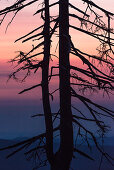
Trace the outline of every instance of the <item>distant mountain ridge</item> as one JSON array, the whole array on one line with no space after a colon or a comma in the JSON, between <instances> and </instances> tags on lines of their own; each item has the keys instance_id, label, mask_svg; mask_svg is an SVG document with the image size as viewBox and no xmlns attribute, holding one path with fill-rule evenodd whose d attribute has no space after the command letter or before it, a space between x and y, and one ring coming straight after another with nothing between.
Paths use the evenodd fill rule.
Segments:
<instances>
[{"instance_id":1,"label":"distant mountain ridge","mask_svg":"<svg viewBox=\"0 0 114 170\"><path fill-rule=\"evenodd\" d=\"M15 155L8 159L6 159L6 156L12 152L12 148L11 150L0 151L0 170L32 170L33 166L34 166L33 161L27 161L25 156L24 154L26 150L23 150L15 154ZM85 146L83 146L79 149L82 151L89 154L90 155L95 159L95 161L87 160L89 159L85 158L77 153L75 155L76 159L73 159L71 166L73 169L74 170L86 170L84 169L91 170L98 170L99 165L100 161L101 155L96 149L94 145L92 147L92 152L88 150L89 149ZM105 147L106 151L114 157L114 137L107 137L105 140ZM6 139L0 139L0 148L11 145L23 140L28 139L25 137L21 137L10 140ZM114 168L109 163L109 162L104 159L101 169L102 170L113 170ZM44 167L38 170L50 170L49 165L46 167ZM55 147L58 147L58 142L60 142L56 140Z\"/></svg>"}]
</instances>

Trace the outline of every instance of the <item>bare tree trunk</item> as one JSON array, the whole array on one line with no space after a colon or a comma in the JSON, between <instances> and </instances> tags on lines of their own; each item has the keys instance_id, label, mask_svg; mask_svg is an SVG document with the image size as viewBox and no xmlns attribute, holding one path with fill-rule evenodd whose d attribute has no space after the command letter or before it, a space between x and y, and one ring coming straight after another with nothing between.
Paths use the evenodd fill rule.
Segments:
<instances>
[{"instance_id":1,"label":"bare tree trunk","mask_svg":"<svg viewBox=\"0 0 114 170\"><path fill-rule=\"evenodd\" d=\"M59 41L60 45L59 49L59 53L60 61L59 59L60 69L60 112L61 116L60 121L60 148L58 152L54 155L53 152L53 131L52 118L50 105L49 98L48 76L49 68L50 46L49 25L50 27L49 10L49 0L45 0L45 16L44 37L44 58L42 68L42 84L43 104L44 112L45 116L46 132L46 146L47 158L51 166L51 170L69 170L70 164L72 159L73 151L73 134L72 119L71 102L70 81L70 69L69 64L70 66L69 59L69 48L70 44L69 39L69 19L68 0L60 0L60 10L59 17L60 15L59 27L60 27L59 31L60 39Z\"/></svg>"},{"instance_id":2,"label":"bare tree trunk","mask_svg":"<svg viewBox=\"0 0 114 170\"><path fill-rule=\"evenodd\" d=\"M49 7L49 0L46 0L44 1L45 5L45 16L44 33L44 56L42 68L42 89L43 105L44 113L45 117L46 133L46 150L47 158L50 163L52 163L53 157L53 130L52 117L50 104L49 97L49 90L48 81L49 67L50 51L50 24Z\"/></svg>"},{"instance_id":3,"label":"bare tree trunk","mask_svg":"<svg viewBox=\"0 0 114 170\"><path fill-rule=\"evenodd\" d=\"M60 72L59 70L60 78L60 149L57 154L56 152L55 158L56 156L54 167L51 169L56 170L69 170L73 154L73 133L72 120L71 101L70 82L70 72L69 52L70 45L69 36L69 4L69 0L60 0L59 7L60 12L59 13L59 60Z\"/></svg>"}]
</instances>

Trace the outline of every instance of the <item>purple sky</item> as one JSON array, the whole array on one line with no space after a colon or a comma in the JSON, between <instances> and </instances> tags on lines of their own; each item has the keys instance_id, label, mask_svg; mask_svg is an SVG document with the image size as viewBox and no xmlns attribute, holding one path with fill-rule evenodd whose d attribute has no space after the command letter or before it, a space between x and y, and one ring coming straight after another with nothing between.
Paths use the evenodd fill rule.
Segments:
<instances>
[{"instance_id":1,"label":"purple sky","mask_svg":"<svg viewBox=\"0 0 114 170\"><path fill-rule=\"evenodd\" d=\"M6 34L5 33L5 29L7 24L9 20L10 22L11 16L7 17L4 22L0 29L0 134L1 138L12 138L20 136L30 136L41 132L44 128L44 124L43 119L39 120L38 118L34 119L30 117L31 115L43 112L42 105L41 88L39 87L32 91L25 94L19 95L18 93L25 88L29 87L38 83L40 83L41 79L40 72L35 75L32 79L28 78L26 82L22 83L18 83L11 79L7 84L8 75L13 71L13 66L7 62L15 56L17 55L16 51L22 50L27 51L31 46L31 42L23 44L20 42L14 44L15 39L19 38L21 36L30 31L34 28L41 23L40 17L38 16L33 17L32 15L38 8L38 4L31 7L24 10L19 14L17 16L14 21L10 26ZM94 52L97 50L92 50L96 48L97 42L92 39L87 40L87 37L75 32L71 31L73 36L73 40L76 41L76 45L84 50L86 49L89 52ZM114 110L114 96L109 99L106 95L103 99L102 95L94 94L93 98L99 103L103 104ZM107 9L113 12L114 3L113 0L108 0L110 1L104 0L96 0L93 2L98 2L98 4ZM0 9L15 1L6 1L2 0L0 3ZM50 87L51 93L58 84L57 80L55 78L52 83L51 89ZM53 105L53 111L57 111L58 102L56 96ZM114 124L110 135L114 135ZM54 44L53 51L57 44L57 40L55 39L56 43ZM80 0L76 2L73 0L71 2L79 4ZM72 59L72 62L79 62L78 60ZM108 122L112 126L113 122ZM79 6L82 7L82 2ZM82 105L79 106L83 109ZM79 105L78 101L76 105ZM71 21L74 23L76 21ZM51 2L55 2L54 0ZM54 10L51 12L54 12L55 8Z\"/></svg>"}]
</instances>

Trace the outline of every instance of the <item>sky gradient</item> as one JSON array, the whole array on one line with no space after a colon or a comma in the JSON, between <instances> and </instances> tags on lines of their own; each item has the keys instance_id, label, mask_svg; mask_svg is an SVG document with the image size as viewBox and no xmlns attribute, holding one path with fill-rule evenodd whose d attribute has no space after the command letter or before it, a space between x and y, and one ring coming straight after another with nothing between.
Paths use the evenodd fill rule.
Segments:
<instances>
[{"instance_id":1,"label":"sky gradient","mask_svg":"<svg viewBox=\"0 0 114 170\"><path fill-rule=\"evenodd\" d=\"M24 83L20 83L13 80L7 82L8 76L13 70L13 66L7 62L16 56L20 50L25 52L31 49L32 41L22 44L21 41L14 43L15 40L40 25L42 22L39 15L33 16L34 12L39 8L38 4L23 10L16 17L12 23L8 28L7 32L5 33L6 28L8 23L11 19L12 15L7 16L4 21L0 28L0 134L1 138L11 138L21 136L31 136L40 132L44 130L43 121L44 120L32 119L30 116L34 114L43 112L42 106L41 93L41 89L40 87L32 91L25 94L19 95L18 93L25 88L29 87L38 83L40 83L41 79L40 71L35 75L33 76L32 81L30 77ZM76 47L91 54L97 54L96 48L99 42L90 37L76 31L71 30L72 38L75 43ZM98 102L104 104L110 108L114 109L113 105L114 97L108 98L107 96L102 99L102 95L98 95L94 94L93 98ZM114 1L112 0L95 0L95 2L113 13ZM15 1L5 1L1 0L0 5L1 9ZM53 79L52 83L51 81L52 86L50 89L52 92L58 84L57 79ZM81 65L80 61L72 56L71 57L71 62L75 64ZM57 95L53 104L53 110L56 111L58 104L57 100ZM82 3L80 4L80 0L76 2L73 0L72 1L74 5L79 5L80 8L84 8ZM54 51L58 42L58 38L54 38L55 43L53 43L52 51ZM75 25L76 20L72 19L70 21ZM56 8L54 8L52 13L56 14ZM55 58L53 58L54 62L56 60L55 64L59 61ZM114 126L113 131L109 134L114 135ZM50 2L55 2L54 0ZM111 24L114 26L114 23ZM112 122L109 123L112 125Z\"/></svg>"}]
</instances>

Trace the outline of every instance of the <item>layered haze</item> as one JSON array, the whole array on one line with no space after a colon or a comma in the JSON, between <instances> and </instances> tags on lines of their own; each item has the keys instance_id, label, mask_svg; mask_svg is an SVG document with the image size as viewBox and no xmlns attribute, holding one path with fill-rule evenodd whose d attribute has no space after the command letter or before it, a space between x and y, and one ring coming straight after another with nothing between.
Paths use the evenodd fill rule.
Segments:
<instances>
[{"instance_id":1,"label":"layered haze","mask_svg":"<svg viewBox=\"0 0 114 170\"><path fill-rule=\"evenodd\" d=\"M12 79L8 81L8 75L12 73L16 69L15 66L8 62L19 54L17 53L20 51L26 52L32 49L32 44L37 44L37 42L28 41L27 43L22 43L21 41L14 43L16 39L24 35L42 24L42 20L39 15L32 16L41 6L41 1L37 2L37 3L19 12L11 24L7 27L8 24L11 20L13 13L6 17L4 21L0 27L0 134L0 138L9 139L20 137L27 137L32 136L38 133L40 133L45 130L43 118L31 118L32 115L40 113L43 113L41 90L41 86L33 90L20 95L21 94L17 94L24 89L40 83L41 81L41 71L40 69L34 76L33 72L30 77L28 77L26 81L22 83L18 81L18 82ZM70 32L75 45L83 51L85 51L88 53L97 55L98 53L96 49L99 43L98 40L95 40L89 36L83 34L77 31L71 29ZM99 94L95 93L92 97L95 101L111 109L114 109L114 97L110 95L110 99L106 94L103 98L103 94L101 91ZM114 1L112 0L106 1L108 0L94 0L94 2L112 12L113 12ZM1 0L0 3L0 10L7 6L13 4L14 0L8 1ZM52 109L54 112L57 111L59 102L57 98L59 93L57 92L54 99ZM58 79L54 78L51 82L50 89L51 93L58 85ZM70 57L71 63L76 64L81 67L82 64L79 59L71 55ZM58 42L58 38L53 36L53 42L51 50L54 54ZM76 1L72 0L73 4L83 9L86 9L82 2L80 3L81 0ZM113 122L109 121L108 120L108 124L113 127L108 136L114 136L114 127ZM53 63L51 60L51 64L57 65L59 60L55 57L53 57ZM76 19L70 18L70 22L74 24L79 24ZM58 8L53 7L52 14L56 15L58 11ZM20 79L24 73L20 73L21 74L18 75ZM79 106L79 101L77 101L76 105ZM112 28L114 25L114 21L112 21ZM58 55L58 48L55 54ZM40 51L41 50L36 50L36 53ZM84 106L80 104L80 108ZM71 10L72 14L75 11ZM51 3L56 1L52 0ZM39 56L39 59L43 56Z\"/></svg>"}]
</instances>

